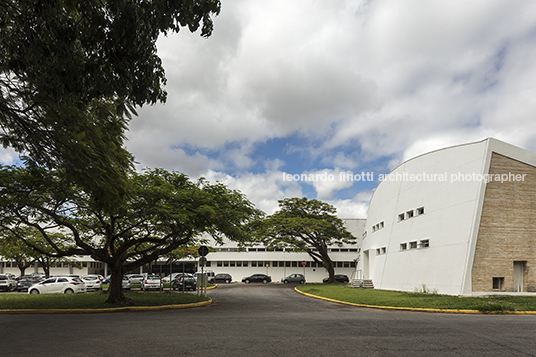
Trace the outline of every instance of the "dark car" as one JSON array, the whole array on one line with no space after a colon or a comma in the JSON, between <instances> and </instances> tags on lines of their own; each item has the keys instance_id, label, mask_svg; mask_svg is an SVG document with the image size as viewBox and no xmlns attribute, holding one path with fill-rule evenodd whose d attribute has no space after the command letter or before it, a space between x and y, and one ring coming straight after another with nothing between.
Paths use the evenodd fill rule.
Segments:
<instances>
[{"instance_id":1,"label":"dark car","mask_svg":"<svg viewBox=\"0 0 536 357\"><path fill-rule=\"evenodd\" d=\"M43 280L40 276L22 276L17 282L17 291L21 291L28 290L29 287Z\"/></svg>"},{"instance_id":2,"label":"dark car","mask_svg":"<svg viewBox=\"0 0 536 357\"><path fill-rule=\"evenodd\" d=\"M304 284L306 280L304 275L302 274L292 274L288 276L281 279L281 282L286 283L284 284L295 283Z\"/></svg>"},{"instance_id":3,"label":"dark car","mask_svg":"<svg viewBox=\"0 0 536 357\"><path fill-rule=\"evenodd\" d=\"M219 283L217 282L225 283L229 283L232 281L232 277L230 274L226 274L226 273L224 274L216 274L213 279L212 279L214 283Z\"/></svg>"},{"instance_id":4,"label":"dark car","mask_svg":"<svg viewBox=\"0 0 536 357\"><path fill-rule=\"evenodd\" d=\"M255 274L248 277L243 278L242 281L243 282L247 284L248 284L251 282L261 282L265 284L271 282L271 277L267 275L263 274Z\"/></svg>"},{"instance_id":5,"label":"dark car","mask_svg":"<svg viewBox=\"0 0 536 357\"><path fill-rule=\"evenodd\" d=\"M345 283L349 283L349 277L346 275L337 274L333 276L336 282ZM329 277L323 279L323 283L327 283L329 281Z\"/></svg>"},{"instance_id":6,"label":"dark car","mask_svg":"<svg viewBox=\"0 0 536 357\"><path fill-rule=\"evenodd\" d=\"M173 281L173 289L176 290L183 290L183 286L184 286L184 290L196 290L196 281L194 277L188 276L184 276L180 275L182 276L177 276Z\"/></svg>"}]
</instances>

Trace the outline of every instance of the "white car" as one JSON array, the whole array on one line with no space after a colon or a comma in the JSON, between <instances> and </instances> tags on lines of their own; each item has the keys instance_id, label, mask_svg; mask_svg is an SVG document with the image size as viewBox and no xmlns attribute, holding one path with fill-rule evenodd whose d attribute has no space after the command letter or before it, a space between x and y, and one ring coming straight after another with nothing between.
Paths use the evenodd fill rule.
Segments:
<instances>
[{"instance_id":1,"label":"white car","mask_svg":"<svg viewBox=\"0 0 536 357\"><path fill-rule=\"evenodd\" d=\"M127 276L123 276L122 283L122 289L129 290L131 290L131 283L128 277Z\"/></svg>"},{"instance_id":2,"label":"white car","mask_svg":"<svg viewBox=\"0 0 536 357\"><path fill-rule=\"evenodd\" d=\"M147 275L142 281L140 284L141 290L158 289L160 289L162 285L162 281L160 277L156 275Z\"/></svg>"},{"instance_id":3,"label":"white car","mask_svg":"<svg viewBox=\"0 0 536 357\"><path fill-rule=\"evenodd\" d=\"M144 279L146 275L144 274L129 274L127 276L132 284L141 284L142 280Z\"/></svg>"},{"instance_id":4,"label":"white car","mask_svg":"<svg viewBox=\"0 0 536 357\"><path fill-rule=\"evenodd\" d=\"M86 292L86 288L85 284L81 279L74 277L51 277L28 288L28 294L40 294L59 293L63 293L67 294L72 293L79 293Z\"/></svg>"},{"instance_id":5,"label":"white car","mask_svg":"<svg viewBox=\"0 0 536 357\"><path fill-rule=\"evenodd\" d=\"M0 274L0 289L7 291L11 291L17 288L17 281L15 280L13 275L9 274Z\"/></svg>"},{"instance_id":6,"label":"white car","mask_svg":"<svg viewBox=\"0 0 536 357\"><path fill-rule=\"evenodd\" d=\"M87 290L102 290L102 281L101 276L97 275L87 275L82 277L83 282L84 281Z\"/></svg>"}]
</instances>

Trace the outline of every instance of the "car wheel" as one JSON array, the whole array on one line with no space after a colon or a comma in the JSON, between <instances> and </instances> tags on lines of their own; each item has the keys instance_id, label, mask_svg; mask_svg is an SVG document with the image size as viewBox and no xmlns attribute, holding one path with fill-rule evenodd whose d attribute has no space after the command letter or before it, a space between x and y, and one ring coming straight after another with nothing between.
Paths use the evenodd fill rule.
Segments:
<instances>
[{"instance_id":1,"label":"car wheel","mask_svg":"<svg viewBox=\"0 0 536 357\"><path fill-rule=\"evenodd\" d=\"M226 283L230 283L230 280L226 279L225 282Z\"/></svg>"},{"instance_id":2,"label":"car wheel","mask_svg":"<svg viewBox=\"0 0 536 357\"><path fill-rule=\"evenodd\" d=\"M248 279L244 281L246 282L244 283L249 284L250 282L250 280Z\"/></svg>"},{"instance_id":3,"label":"car wheel","mask_svg":"<svg viewBox=\"0 0 536 357\"><path fill-rule=\"evenodd\" d=\"M306 281L302 280L301 279L300 284L304 284L305 282Z\"/></svg>"},{"instance_id":4,"label":"car wheel","mask_svg":"<svg viewBox=\"0 0 536 357\"><path fill-rule=\"evenodd\" d=\"M284 280L284 284L288 284L290 282L288 280Z\"/></svg>"},{"instance_id":5,"label":"car wheel","mask_svg":"<svg viewBox=\"0 0 536 357\"><path fill-rule=\"evenodd\" d=\"M266 278L265 280L264 278L263 283L266 284L267 282Z\"/></svg>"},{"instance_id":6,"label":"car wheel","mask_svg":"<svg viewBox=\"0 0 536 357\"><path fill-rule=\"evenodd\" d=\"M40 293L39 290L35 289L32 289L30 292L30 294L39 294Z\"/></svg>"},{"instance_id":7,"label":"car wheel","mask_svg":"<svg viewBox=\"0 0 536 357\"><path fill-rule=\"evenodd\" d=\"M67 294L71 294L75 292L71 289L66 289L64 293Z\"/></svg>"}]
</instances>

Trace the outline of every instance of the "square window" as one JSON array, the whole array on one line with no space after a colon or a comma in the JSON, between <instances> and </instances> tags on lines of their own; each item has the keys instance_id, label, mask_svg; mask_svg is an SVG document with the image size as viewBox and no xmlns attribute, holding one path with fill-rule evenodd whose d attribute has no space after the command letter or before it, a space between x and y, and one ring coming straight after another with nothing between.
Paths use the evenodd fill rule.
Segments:
<instances>
[{"instance_id":1,"label":"square window","mask_svg":"<svg viewBox=\"0 0 536 357\"><path fill-rule=\"evenodd\" d=\"M376 254L379 255L381 254L381 252L380 248L377 248L376 250Z\"/></svg>"},{"instance_id":2,"label":"square window","mask_svg":"<svg viewBox=\"0 0 536 357\"><path fill-rule=\"evenodd\" d=\"M217 267L222 267L223 265L222 261L217 261Z\"/></svg>"},{"instance_id":3,"label":"square window","mask_svg":"<svg viewBox=\"0 0 536 357\"><path fill-rule=\"evenodd\" d=\"M258 267L263 267L264 266L264 262L262 261L258 261L257 264Z\"/></svg>"},{"instance_id":4,"label":"square window","mask_svg":"<svg viewBox=\"0 0 536 357\"><path fill-rule=\"evenodd\" d=\"M426 240L421 240L420 243L420 247L423 248L428 248L429 246L429 241L428 239Z\"/></svg>"},{"instance_id":5,"label":"square window","mask_svg":"<svg viewBox=\"0 0 536 357\"><path fill-rule=\"evenodd\" d=\"M211 267L211 261L207 261L206 263L206 267Z\"/></svg>"},{"instance_id":6,"label":"square window","mask_svg":"<svg viewBox=\"0 0 536 357\"><path fill-rule=\"evenodd\" d=\"M291 262L290 261L286 261L285 263L285 267L290 267L291 266Z\"/></svg>"},{"instance_id":7,"label":"square window","mask_svg":"<svg viewBox=\"0 0 536 357\"><path fill-rule=\"evenodd\" d=\"M382 221L381 223L380 221L379 228L384 228L384 222Z\"/></svg>"},{"instance_id":8,"label":"square window","mask_svg":"<svg viewBox=\"0 0 536 357\"><path fill-rule=\"evenodd\" d=\"M250 262L253 264L250 266L254 267L257 267L257 262L255 261Z\"/></svg>"},{"instance_id":9,"label":"square window","mask_svg":"<svg viewBox=\"0 0 536 357\"><path fill-rule=\"evenodd\" d=\"M224 267L229 267L229 261L224 261L223 264Z\"/></svg>"},{"instance_id":10,"label":"square window","mask_svg":"<svg viewBox=\"0 0 536 357\"><path fill-rule=\"evenodd\" d=\"M415 240L414 242L410 242L409 244L409 248L412 249L416 249L417 247L417 243Z\"/></svg>"},{"instance_id":11,"label":"square window","mask_svg":"<svg viewBox=\"0 0 536 357\"><path fill-rule=\"evenodd\" d=\"M404 220L405 219L405 215L406 214L402 213L398 215L398 220L399 222Z\"/></svg>"},{"instance_id":12,"label":"square window","mask_svg":"<svg viewBox=\"0 0 536 357\"><path fill-rule=\"evenodd\" d=\"M416 212L417 215L421 215L424 214L424 207L421 207L417 209Z\"/></svg>"},{"instance_id":13,"label":"square window","mask_svg":"<svg viewBox=\"0 0 536 357\"><path fill-rule=\"evenodd\" d=\"M273 267L278 267L278 262L277 261L273 261L272 264Z\"/></svg>"},{"instance_id":14,"label":"square window","mask_svg":"<svg viewBox=\"0 0 536 357\"><path fill-rule=\"evenodd\" d=\"M407 250L407 243L403 243L401 245L400 243L400 248L401 252L403 250Z\"/></svg>"},{"instance_id":15,"label":"square window","mask_svg":"<svg viewBox=\"0 0 536 357\"><path fill-rule=\"evenodd\" d=\"M298 266L298 262L296 261L292 261L292 267L297 267Z\"/></svg>"},{"instance_id":16,"label":"square window","mask_svg":"<svg viewBox=\"0 0 536 357\"><path fill-rule=\"evenodd\" d=\"M230 267L235 267L235 261L231 261L230 263Z\"/></svg>"},{"instance_id":17,"label":"square window","mask_svg":"<svg viewBox=\"0 0 536 357\"><path fill-rule=\"evenodd\" d=\"M412 209L411 211L407 211L406 214L406 219L412 218L414 215L414 213Z\"/></svg>"},{"instance_id":18,"label":"square window","mask_svg":"<svg viewBox=\"0 0 536 357\"><path fill-rule=\"evenodd\" d=\"M386 247L382 247L381 250L382 254L385 254L386 252Z\"/></svg>"},{"instance_id":19,"label":"square window","mask_svg":"<svg viewBox=\"0 0 536 357\"><path fill-rule=\"evenodd\" d=\"M242 264L243 267L248 267L249 263L248 261L243 261Z\"/></svg>"},{"instance_id":20,"label":"square window","mask_svg":"<svg viewBox=\"0 0 536 357\"><path fill-rule=\"evenodd\" d=\"M496 290L502 290L504 285L504 277L493 277L493 289Z\"/></svg>"}]
</instances>

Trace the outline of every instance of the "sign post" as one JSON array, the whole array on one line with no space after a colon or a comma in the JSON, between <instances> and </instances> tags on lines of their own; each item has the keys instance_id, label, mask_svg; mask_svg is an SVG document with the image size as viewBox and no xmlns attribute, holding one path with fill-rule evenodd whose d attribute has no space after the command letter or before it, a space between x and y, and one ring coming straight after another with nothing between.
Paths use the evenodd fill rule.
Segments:
<instances>
[{"instance_id":1,"label":"sign post","mask_svg":"<svg viewBox=\"0 0 536 357\"><path fill-rule=\"evenodd\" d=\"M304 272L304 277L305 275L305 268L307 263L304 259L301 264L302 264Z\"/></svg>"},{"instance_id":2,"label":"sign post","mask_svg":"<svg viewBox=\"0 0 536 357\"><path fill-rule=\"evenodd\" d=\"M206 295L207 281L206 275L204 273L204 267L207 261L206 256L209 252L208 247L204 246L200 246L198 249L198 254L202 257L198 260L201 265L201 275L202 276L198 277L198 281L201 282L201 296Z\"/></svg>"}]
</instances>

